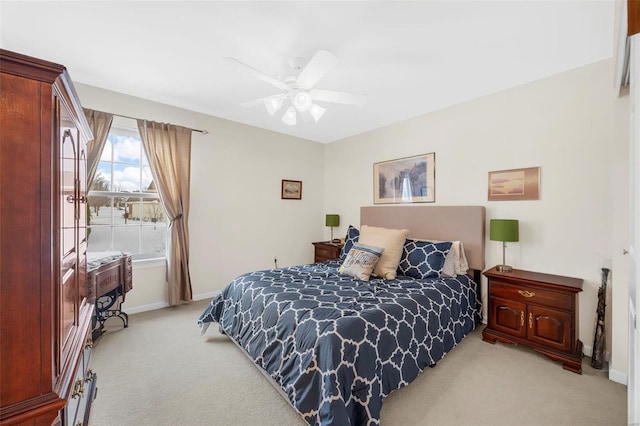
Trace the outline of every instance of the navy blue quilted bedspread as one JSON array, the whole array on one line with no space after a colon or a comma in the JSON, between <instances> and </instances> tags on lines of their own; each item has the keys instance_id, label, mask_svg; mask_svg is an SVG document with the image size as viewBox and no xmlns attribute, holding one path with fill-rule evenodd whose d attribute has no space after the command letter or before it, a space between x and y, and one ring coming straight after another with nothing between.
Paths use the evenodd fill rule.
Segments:
<instances>
[{"instance_id":1,"label":"navy blue quilted bedspread","mask_svg":"<svg viewBox=\"0 0 640 426\"><path fill-rule=\"evenodd\" d=\"M197 322L202 326L217 321L222 331L241 345L258 366L262 367L282 387L292 404L310 425L379 425L382 400L394 390L407 385L427 366L433 365L474 329L480 318L476 284L467 276L421 280L400 276L394 280L373 279L367 282L337 273L338 261L247 273L238 277L214 298Z\"/></svg>"}]
</instances>

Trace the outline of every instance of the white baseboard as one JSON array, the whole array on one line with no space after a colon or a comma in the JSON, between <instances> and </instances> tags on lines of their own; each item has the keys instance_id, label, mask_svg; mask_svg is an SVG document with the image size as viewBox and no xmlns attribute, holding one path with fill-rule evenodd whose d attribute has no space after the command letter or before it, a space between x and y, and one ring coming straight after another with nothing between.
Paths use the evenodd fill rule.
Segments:
<instances>
[{"instance_id":1,"label":"white baseboard","mask_svg":"<svg viewBox=\"0 0 640 426\"><path fill-rule=\"evenodd\" d=\"M218 295L220 292L220 290L215 290L217 291L214 291L193 295L193 301L207 299L211 299Z\"/></svg>"},{"instance_id":2,"label":"white baseboard","mask_svg":"<svg viewBox=\"0 0 640 426\"><path fill-rule=\"evenodd\" d=\"M627 374L616 370L609 369L609 380L625 385L627 385ZM583 348L583 356L591 357L593 353L593 350L591 346L586 346L586 344ZM611 358L611 354L608 350L605 354L605 361L610 364Z\"/></svg>"},{"instance_id":3,"label":"white baseboard","mask_svg":"<svg viewBox=\"0 0 640 426\"><path fill-rule=\"evenodd\" d=\"M157 303L153 303L145 305L138 306L130 308L126 307L125 312L128 314L133 314L165 308L169 306L170 305L166 302L155 302Z\"/></svg>"},{"instance_id":4,"label":"white baseboard","mask_svg":"<svg viewBox=\"0 0 640 426\"><path fill-rule=\"evenodd\" d=\"M593 353L593 349L591 346L583 345L583 351L582 351L584 356L591 357ZM610 362L611 358L611 353L608 351L606 351L604 355L605 355L605 360L606 362Z\"/></svg>"},{"instance_id":5,"label":"white baseboard","mask_svg":"<svg viewBox=\"0 0 640 426\"><path fill-rule=\"evenodd\" d=\"M127 314L133 314L165 308L170 306L167 302L158 302L129 308L127 306L125 310ZM214 291L193 295L193 299L194 301L206 299L211 299L221 292L217 290Z\"/></svg>"},{"instance_id":6,"label":"white baseboard","mask_svg":"<svg viewBox=\"0 0 640 426\"><path fill-rule=\"evenodd\" d=\"M623 385L627 385L627 374L625 373L614 370L609 370L609 380L619 383Z\"/></svg>"}]
</instances>

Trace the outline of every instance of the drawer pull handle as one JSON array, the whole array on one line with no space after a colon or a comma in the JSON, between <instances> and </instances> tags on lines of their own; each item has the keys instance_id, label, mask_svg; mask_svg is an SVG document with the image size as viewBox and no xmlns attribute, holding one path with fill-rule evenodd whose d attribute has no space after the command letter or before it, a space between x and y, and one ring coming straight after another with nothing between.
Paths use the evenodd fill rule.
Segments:
<instances>
[{"instance_id":1,"label":"drawer pull handle","mask_svg":"<svg viewBox=\"0 0 640 426\"><path fill-rule=\"evenodd\" d=\"M91 369L88 369L86 374L87 374L85 378L85 382L88 383L92 381L94 377L94 374Z\"/></svg>"},{"instance_id":2,"label":"drawer pull handle","mask_svg":"<svg viewBox=\"0 0 640 426\"><path fill-rule=\"evenodd\" d=\"M518 293L523 296L529 298L533 297L535 296L535 292L531 292L526 290L518 290Z\"/></svg>"},{"instance_id":3,"label":"drawer pull handle","mask_svg":"<svg viewBox=\"0 0 640 426\"><path fill-rule=\"evenodd\" d=\"M74 399L80 397L83 393L84 392L83 381L79 379L75 382L74 387L71 398Z\"/></svg>"},{"instance_id":4,"label":"drawer pull handle","mask_svg":"<svg viewBox=\"0 0 640 426\"><path fill-rule=\"evenodd\" d=\"M521 314L520 318L521 322L521 326L524 327L525 323L525 315L524 311L521 311Z\"/></svg>"},{"instance_id":5,"label":"drawer pull handle","mask_svg":"<svg viewBox=\"0 0 640 426\"><path fill-rule=\"evenodd\" d=\"M529 328L532 329L533 329L533 320L532 313L529 313Z\"/></svg>"}]
</instances>

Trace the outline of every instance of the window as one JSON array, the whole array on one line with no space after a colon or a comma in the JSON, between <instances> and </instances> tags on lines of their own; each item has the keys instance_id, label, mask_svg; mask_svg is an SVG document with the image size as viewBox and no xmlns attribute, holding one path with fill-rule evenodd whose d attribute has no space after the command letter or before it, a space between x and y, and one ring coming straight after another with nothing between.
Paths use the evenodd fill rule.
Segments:
<instances>
[{"instance_id":1,"label":"window","mask_svg":"<svg viewBox=\"0 0 640 426\"><path fill-rule=\"evenodd\" d=\"M88 194L88 249L93 252L100 251L123 251L132 253L134 259L141 259L165 257L167 226L166 215L152 178L150 167L134 120L127 127L115 127L115 120L107 140L96 173Z\"/></svg>"}]
</instances>

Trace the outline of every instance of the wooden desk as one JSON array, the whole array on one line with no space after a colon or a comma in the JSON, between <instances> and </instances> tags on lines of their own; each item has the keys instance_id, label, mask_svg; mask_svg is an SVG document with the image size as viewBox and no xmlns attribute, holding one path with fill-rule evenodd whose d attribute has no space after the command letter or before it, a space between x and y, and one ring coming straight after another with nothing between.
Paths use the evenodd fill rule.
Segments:
<instances>
[{"instance_id":1,"label":"wooden desk","mask_svg":"<svg viewBox=\"0 0 640 426\"><path fill-rule=\"evenodd\" d=\"M125 328L128 327L128 315L121 310L121 306L125 299L126 293L132 289L132 261L131 257L126 255L107 263L105 263L87 273L87 299L89 303L94 303L95 307L92 325L93 330L92 335L93 341L97 342L104 332L104 324L107 319L111 317L117 317L121 319Z\"/></svg>"}]
</instances>

